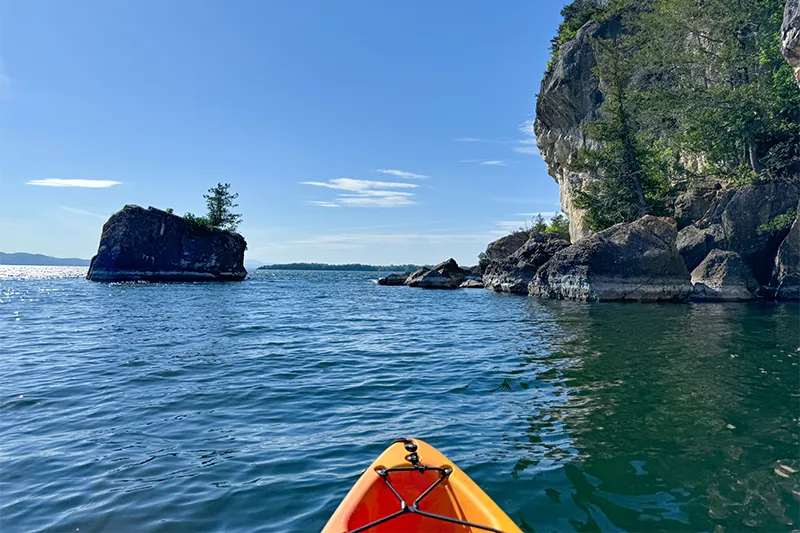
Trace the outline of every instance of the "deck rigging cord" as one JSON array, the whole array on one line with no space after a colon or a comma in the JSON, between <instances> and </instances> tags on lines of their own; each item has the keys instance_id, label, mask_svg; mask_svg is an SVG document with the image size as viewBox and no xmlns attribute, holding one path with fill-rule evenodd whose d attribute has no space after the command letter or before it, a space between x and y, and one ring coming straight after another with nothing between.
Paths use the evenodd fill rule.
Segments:
<instances>
[{"instance_id":1,"label":"deck rigging cord","mask_svg":"<svg viewBox=\"0 0 800 533\"><path fill-rule=\"evenodd\" d=\"M399 501L400 505L400 510L365 525L349 531L346 533L361 533L379 525L409 513L417 514L421 516L437 520L448 522L494 533L504 533L494 528L424 511L419 509L419 503L439 485L447 479L452 472L452 468L446 467L437 467L421 464L417 453L418 446L410 439L400 438L394 440L391 444L403 443L405 448L409 453L405 458L411 466L401 466L376 470L377 474L382 478L386 485ZM409 505L391 484L389 473L398 472L410 472L415 471L422 473L429 471L439 472L439 478L431 485Z\"/></svg>"}]
</instances>

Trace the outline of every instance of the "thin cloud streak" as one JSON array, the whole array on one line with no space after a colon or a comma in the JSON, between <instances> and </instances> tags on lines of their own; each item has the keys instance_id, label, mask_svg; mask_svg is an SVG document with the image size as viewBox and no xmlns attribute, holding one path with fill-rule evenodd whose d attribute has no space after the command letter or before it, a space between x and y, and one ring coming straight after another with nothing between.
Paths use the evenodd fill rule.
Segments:
<instances>
[{"instance_id":1,"label":"thin cloud streak","mask_svg":"<svg viewBox=\"0 0 800 533\"><path fill-rule=\"evenodd\" d=\"M489 139L469 137L463 137L454 139L455 142L476 143L499 144L512 144L516 141L509 139Z\"/></svg>"},{"instance_id":2,"label":"thin cloud streak","mask_svg":"<svg viewBox=\"0 0 800 533\"><path fill-rule=\"evenodd\" d=\"M67 206L63 206L59 205L58 208L64 211L75 214L83 216L87 216L104 220L107 220L108 216L76 208L69 207Z\"/></svg>"},{"instance_id":3,"label":"thin cloud streak","mask_svg":"<svg viewBox=\"0 0 800 533\"><path fill-rule=\"evenodd\" d=\"M89 188L107 188L122 183L120 182L109 180L66 179L49 178L48 179L36 180L31 180L25 183L28 185L54 187L66 187Z\"/></svg>"},{"instance_id":4,"label":"thin cloud streak","mask_svg":"<svg viewBox=\"0 0 800 533\"><path fill-rule=\"evenodd\" d=\"M459 234L431 233L352 233L329 235L331 234L316 235L309 238L281 243L271 243L270 246L287 249L304 248L343 249L362 248L386 245L420 244L487 243L506 233L499 230L491 230L486 232Z\"/></svg>"},{"instance_id":5,"label":"thin cloud streak","mask_svg":"<svg viewBox=\"0 0 800 533\"><path fill-rule=\"evenodd\" d=\"M462 160L461 159L460 163L471 163L478 164L486 166L508 166L507 162L503 160L494 160L472 159Z\"/></svg>"},{"instance_id":6,"label":"thin cloud streak","mask_svg":"<svg viewBox=\"0 0 800 533\"><path fill-rule=\"evenodd\" d=\"M360 180L348 178L339 178L323 182L301 182L301 184L344 191L346 193L339 194L335 201L319 201L311 202L315 205L323 207L368 207L387 208L416 205L413 199L413 193L394 190L391 189L416 189L420 185L403 182L389 182L366 180Z\"/></svg>"},{"instance_id":7,"label":"thin cloud streak","mask_svg":"<svg viewBox=\"0 0 800 533\"><path fill-rule=\"evenodd\" d=\"M396 182L388 182L365 180L361 180L349 178L338 178L324 182L308 181L300 184L349 191L361 191L378 188L416 188L420 186L412 183Z\"/></svg>"},{"instance_id":8,"label":"thin cloud streak","mask_svg":"<svg viewBox=\"0 0 800 533\"><path fill-rule=\"evenodd\" d=\"M411 172L394 169L379 169L374 172L378 172L391 175L397 177L408 179L427 179L431 176L419 174Z\"/></svg>"}]
</instances>

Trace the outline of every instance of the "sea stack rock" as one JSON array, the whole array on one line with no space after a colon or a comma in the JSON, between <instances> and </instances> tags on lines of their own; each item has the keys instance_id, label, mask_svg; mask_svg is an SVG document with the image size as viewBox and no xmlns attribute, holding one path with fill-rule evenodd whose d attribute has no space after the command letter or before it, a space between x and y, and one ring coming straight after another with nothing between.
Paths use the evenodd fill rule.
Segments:
<instances>
[{"instance_id":1,"label":"sea stack rock","mask_svg":"<svg viewBox=\"0 0 800 533\"><path fill-rule=\"evenodd\" d=\"M104 226L97 255L92 259L87 279L101 282L124 281L237 281L244 279L247 273L243 265L246 240L237 233L224 230L199 226L176 215L151 207L145 209L136 205L126 205L123 209L111 216Z\"/></svg>"}]
</instances>

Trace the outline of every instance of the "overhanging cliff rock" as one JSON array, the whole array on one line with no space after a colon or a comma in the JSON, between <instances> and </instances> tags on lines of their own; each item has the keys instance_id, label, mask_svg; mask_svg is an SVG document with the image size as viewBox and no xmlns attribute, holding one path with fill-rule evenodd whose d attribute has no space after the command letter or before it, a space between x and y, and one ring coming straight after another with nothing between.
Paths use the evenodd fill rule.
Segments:
<instances>
[{"instance_id":1,"label":"overhanging cliff rock","mask_svg":"<svg viewBox=\"0 0 800 533\"><path fill-rule=\"evenodd\" d=\"M248 273L243 264L246 241L239 233L199 226L176 215L151 207L146 209L135 205L126 205L123 209L111 216L104 226L97 255L92 259L87 279L94 281L241 281Z\"/></svg>"},{"instance_id":2,"label":"overhanging cliff rock","mask_svg":"<svg viewBox=\"0 0 800 533\"><path fill-rule=\"evenodd\" d=\"M543 78L536 106L536 117L534 128L538 147L551 175L560 186L561 209L569 218L571 242L576 242L592 233L585 225L583 211L573 205L576 195L592 177L589 172L570 169L570 165L582 148L597 148L586 137L583 128L584 124L600 119L599 110L604 98L599 88L599 81L593 71L597 63L593 42L598 36L607 38L620 34L622 29L618 19L602 22L590 21L579 30L574 38L564 43Z\"/></svg>"}]
</instances>

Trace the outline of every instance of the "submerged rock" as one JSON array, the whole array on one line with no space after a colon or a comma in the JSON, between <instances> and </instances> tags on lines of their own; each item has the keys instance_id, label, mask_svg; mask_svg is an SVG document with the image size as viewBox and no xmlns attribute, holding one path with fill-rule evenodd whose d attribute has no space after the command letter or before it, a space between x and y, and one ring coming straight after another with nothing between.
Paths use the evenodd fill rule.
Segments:
<instances>
[{"instance_id":1,"label":"submerged rock","mask_svg":"<svg viewBox=\"0 0 800 533\"><path fill-rule=\"evenodd\" d=\"M676 247L677 230L673 220L650 216L646 216L634 222L618 224L559 251L540 268L529 287L529 294L542 297L589 301L615 301L624 300L647 301L684 301L693 290L685 264Z\"/></svg>"},{"instance_id":2,"label":"submerged rock","mask_svg":"<svg viewBox=\"0 0 800 533\"><path fill-rule=\"evenodd\" d=\"M692 273L691 278L693 285L692 299L696 301L744 301L756 299L760 287L750 268L737 252L718 250L711 251L708 255Z\"/></svg>"},{"instance_id":3,"label":"submerged rock","mask_svg":"<svg viewBox=\"0 0 800 533\"><path fill-rule=\"evenodd\" d=\"M391 274L385 277L378 279L377 282L378 285L393 286L399 286L404 285L406 281L412 273L407 272L400 274Z\"/></svg>"},{"instance_id":4,"label":"submerged rock","mask_svg":"<svg viewBox=\"0 0 800 533\"><path fill-rule=\"evenodd\" d=\"M774 276L777 284L777 288L775 296L779 299L796 300L800 299L800 203L798 203L797 212L798 214L793 223L788 234L780 246L775 261L775 267Z\"/></svg>"},{"instance_id":5,"label":"submerged rock","mask_svg":"<svg viewBox=\"0 0 800 533\"><path fill-rule=\"evenodd\" d=\"M511 255L502 260L490 263L483 277L485 286L497 292L527 294L529 284L540 267L544 264L557 252L571 245L564 234L532 233L528 241Z\"/></svg>"},{"instance_id":6,"label":"submerged rock","mask_svg":"<svg viewBox=\"0 0 800 533\"><path fill-rule=\"evenodd\" d=\"M146 209L135 205L126 205L123 209L111 216L104 225L97 255L93 257L87 276L91 281L239 281L245 278L247 272L243 264L246 241L241 235L228 231L197 226L176 215L151 207Z\"/></svg>"},{"instance_id":7,"label":"submerged rock","mask_svg":"<svg viewBox=\"0 0 800 533\"><path fill-rule=\"evenodd\" d=\"M460 268L455 260L451 258L429 269L423 267L408 277L405 284L411 287L416 287L430 289L457 289L465 281L467 276L463 269Z\"/></svg>"}]
</instances>

